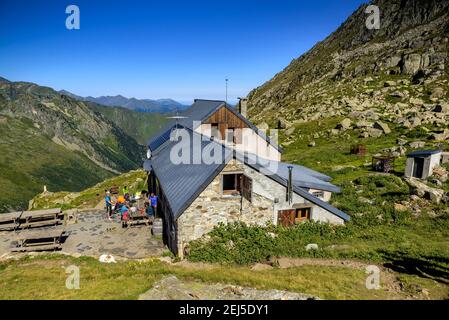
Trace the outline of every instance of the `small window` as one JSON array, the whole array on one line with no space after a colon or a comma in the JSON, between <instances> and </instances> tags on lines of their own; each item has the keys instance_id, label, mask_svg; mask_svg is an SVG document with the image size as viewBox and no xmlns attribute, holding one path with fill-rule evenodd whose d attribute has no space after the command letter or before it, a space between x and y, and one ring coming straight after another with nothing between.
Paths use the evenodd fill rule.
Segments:
<instances>
[{"instance_id":1,"label":"small window","mask_svg":"<svg viewBox=\"0 0 449 320\"><path fill-rule=\"evenodd\" d=\"M236 144L235 129L233 128L228 128L226 131L226 141L229 143Z\"/></svg>"},{"instance_id":2,"label":"small window","mask_svg":"<svg viewBox=\"0 0 449 320\"><path fill-rule=\"evenodd\" d=\"M311 208L299 208L301 209L296 209L296 213L295 222L299 222L304 221L310 219L310 216Z\"/></svg>"},{"instance_id":3,"label":"small window","mask_svg":"<svg viewBox=\"0 0 449 320\"><path fill-rule=\"evenodd\" d=\"M322 191L317 191L312 193L315 197L323 199L324 197L324 192Z\"/></svg>"},{"instance_id":4,"label":"small window","mask_svg":"<svg viewBox=\"0 0 449 320\"><path fill-rule=\"evenodd\" d=\"M217 123L211 123L211 137L215 139L221 140L219 128L219 124Z\"/></svg>"},{"instance_id":5,"label":"small window","mask_svg":"<svg viewBox=\"0 0 449 320\"><path fill-rule=\"evenodd\" d=\"M241 193L241 180L242 174L224 174L222 180L223 195L240 195Z\"/></svg>"}]
</instances>

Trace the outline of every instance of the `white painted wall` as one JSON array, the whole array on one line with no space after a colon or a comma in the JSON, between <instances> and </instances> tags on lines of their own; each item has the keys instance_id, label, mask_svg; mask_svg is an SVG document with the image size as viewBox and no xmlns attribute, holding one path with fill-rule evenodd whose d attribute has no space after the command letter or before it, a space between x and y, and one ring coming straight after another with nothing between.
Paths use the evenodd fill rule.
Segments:
<instances>
[{"instance_id":1,"label":"white painted wall","mask_svg":"<svg viewBox=\"0 0 449 320\"><path fill-rule=\"evenodd\" d=\"M323 192L323 197L318 197L322 200L326 202L329 202L331 199L332 193L328 191L326 191L315 189L309 189L309 193L313 195L316 192Z\"/></svg>"},{"instance_id":2,"label":"white painted wall","mask_svg":"<svg viewBox=\"0 0 449 320\"><path fill-rule=\"evenodd\" d=\"M277 161L281 161L281 154L278 150L265 140L258 134L250 128L243 128L241 132L242 132L242 144L232 144L226 143L227 146L236 150L243 153L245 152L250 153L257 155L262 158ZM211 128L210 124L202 124L195 129L196 132L204 135L210 137L212 136L211 132ZM223 139L226 137L222 137Z\"/></svg>"}]
</instances>

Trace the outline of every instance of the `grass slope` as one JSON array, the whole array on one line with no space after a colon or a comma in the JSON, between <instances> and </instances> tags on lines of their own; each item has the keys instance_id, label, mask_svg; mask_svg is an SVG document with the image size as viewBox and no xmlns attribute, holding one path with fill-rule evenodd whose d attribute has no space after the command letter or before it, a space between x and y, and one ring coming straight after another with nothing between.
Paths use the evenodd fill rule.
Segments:
<instances>
[{"instance_id":1,"label":"grass slope","mask_svg":"<svg viewBox=\"0 0 449 320\"><path fill-rule=\"evenodd\" d=\"M103 201L104 194L104 190L110 189L113 186L117 186L121 190L124 186L128 186L130 192L134 193L147 188L145 184L147 175L144 170L136 170L107 179L82 191L73 193L65 191L45 194L41 194L33 198L33 209L43 209L57 207L61 207L63 210L75 208L81 209L86 208L93 208L101 201Z\"/></svg>"},{"instance_id":2,"label":"grass slope","mask_svg":"<svg viewBox=\"0 0 449 320\"><path fill-rule=\"evenodd\" d=\"M138 142L143 145L145 145L149 138L156 134L165 124L167 121L167 115L156 113L150 113L133 111L122 107L108 107L93 103L87 103L94 111L101 113L105 117L113 122L125 132L132 137Z\"/></svg>"},{"instance_id":3,"label":"grass slope","mask_svg":"<svg viewBox=\"0 0 449 320\"><path fill-rule=\"evenodd\" d=\"M262 289L272 289L287 290L315 295L325 299L389 299L426 298L441 299L447 297L447 288L427 279L422 279L412 276L403 276L399 279L404 285L404 290L397 292L386 287L379 290L368 290L365 286L366 275L363 270L355 270L350 268L330 266L305 266L288 269L276 269L265 271L253 271L246 267L233 266L229 267L213 266L205 268L184 267L164 264L156 260L133 262L120 262L108 265L100 263L92 258L74 258L57 255L30 257L16 261L0 262L0 299L136 299L141 294L150 289L155 282L168 275L176 275L179 279L195 280L207 283L226 283ZM67 275L64 268L70 265L74 265L80 267L80 290L68 290L65 286ZM424 289L430 292L428 296L420 295L418 291Z\"/></svg>"}]
</instances>

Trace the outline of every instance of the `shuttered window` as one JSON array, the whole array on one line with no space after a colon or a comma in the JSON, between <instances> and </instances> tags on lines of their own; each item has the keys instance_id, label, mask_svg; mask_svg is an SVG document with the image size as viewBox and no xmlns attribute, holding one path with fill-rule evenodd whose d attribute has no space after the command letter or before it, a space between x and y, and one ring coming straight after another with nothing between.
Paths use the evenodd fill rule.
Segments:
<instances>
[{"instance_id":1,"label":"shuttered window","mask_svg":"<svg viewBox=\"0 0 449 320\"><path fill-rule=\"evenodd\" d=\"M250 202L252 202L252 179L244 175L242 175L242 196Z\"/></svg>"}]
</instances>

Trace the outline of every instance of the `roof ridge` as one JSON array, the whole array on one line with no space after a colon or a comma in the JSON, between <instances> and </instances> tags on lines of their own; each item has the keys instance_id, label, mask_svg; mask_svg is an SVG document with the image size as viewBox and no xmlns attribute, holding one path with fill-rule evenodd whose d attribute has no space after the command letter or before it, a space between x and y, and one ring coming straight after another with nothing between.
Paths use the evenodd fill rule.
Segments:
<instances>
[{"instance_id":1,"label":"roof ridge","mask_svg":"<svg viewBox=\"0 0 449 320\"><path fill-rule=\"evenodd\" d=\"M223 100L207 99L202 99L198 98L193 100L195 101L193 102L201 101L205 101L218 102L227 103Z\"/></svg>"}]
</instances>

